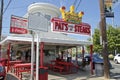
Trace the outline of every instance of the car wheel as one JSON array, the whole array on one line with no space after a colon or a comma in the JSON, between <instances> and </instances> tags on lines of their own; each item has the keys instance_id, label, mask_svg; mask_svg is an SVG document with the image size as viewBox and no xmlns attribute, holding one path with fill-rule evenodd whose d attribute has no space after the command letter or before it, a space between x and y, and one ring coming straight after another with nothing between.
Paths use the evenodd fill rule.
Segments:
<instances>
[{"instance_id":1,"label":"car wheel","mask_svg":"<svg viewBox=\"0 0 120 80\"><path fill-rule=\"evenodd\" d=\"M118 64L117 58L116 60L115 58L115 63Z\"/></svg>"}]
</instances>

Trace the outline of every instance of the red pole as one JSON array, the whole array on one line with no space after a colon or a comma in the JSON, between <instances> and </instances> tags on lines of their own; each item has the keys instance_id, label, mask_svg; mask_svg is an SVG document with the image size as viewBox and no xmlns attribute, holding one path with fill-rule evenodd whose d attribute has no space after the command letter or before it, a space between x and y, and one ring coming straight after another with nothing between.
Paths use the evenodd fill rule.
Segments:
<instances>
[{"instance_id":1,"label":"red pole","mask_svg":"<svg viewBox=\"0 0 120 80\"><path fill-rule=\"evenodd\" d=\"M91 74L93 75L94 74L93 71L93 57L92 59L93 55L92 57L93 53L93 45L90 45L90 55L91 63L90 61L91 65Z\"/></svg>"},{"instance_id":2,"label":"red pole","mask_svg":"<svg viewBox=\"0 0 120 80\"><path fill-rule=\"evenodd\" d=\"M44 47L44 42L41 42L40 47L40 67L43 67L43 63L44 55L43 51Z\"/></svg>"},{"instance_id":3,"label":"red pole","mask_svg":"<svg viewBox=\"0 0 120 80\"><path fill-rule=\"evenodd\" d=\"M2 45L0 45L0 60L2 58L1 55L2 55L1 50Z\"/></svg>"},{"instance_id":4,"label":"red pole","mask_svg":"<svg viewBox=\"0 0 120 80\"><path fill-rule=\"evenodd\" d=\"M10 46L11 44L9 42L7 52L8 58L8 62L7 69L7 73L9 71L10 67L9 60L10 62Z\"/></svg>"}]
</instances>

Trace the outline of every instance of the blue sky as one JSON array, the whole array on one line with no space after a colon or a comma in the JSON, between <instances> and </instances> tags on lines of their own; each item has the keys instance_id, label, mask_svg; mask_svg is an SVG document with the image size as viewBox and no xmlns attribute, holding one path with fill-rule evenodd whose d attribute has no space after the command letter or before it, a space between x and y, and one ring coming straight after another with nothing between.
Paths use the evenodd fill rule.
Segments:
<instances>
[{"instance_id":1,"label":"blue sky","mask_svg":"<svg viewBox=\"0 0 120 80\"><path fill-rule=\"evenodd\" d=\"M69 8L73 3L74 5L74 2L75 0L11 0L11 2L9 6L5 12L3 16L3 23L2 34L4 35L8 35L9 33L10 21L11 15L22 16L23 16L27 13L27 9L30 4L37 2L44 2L53 4L57 6L58 7L65 6L68 11L69 9ZM99 24L100 18L99 2L99 0L81 0L81 2L79 6L76 11L78 11L76 12L82 11L84 12L83 21L84 22L85 22L91 25L92 29L93 32L95 27L96 28L97 28ZM114 3L113 10L115 15L114 20L114 25L120 26L120 3L119 5L120 0L118 0L119 2L115 4ZM4 0L4 9L5 9L7 5L10 0ZM106 19L106 21L108 24L112 24L113 23L111 17L110 19ZM81 37L82 36L76 35L71 35L74 37L80 39ZM77 1L75 6L76 8L80 0L76 0ZM83 36L82 37L83 39Z\"/></svg>"}]
</instances>

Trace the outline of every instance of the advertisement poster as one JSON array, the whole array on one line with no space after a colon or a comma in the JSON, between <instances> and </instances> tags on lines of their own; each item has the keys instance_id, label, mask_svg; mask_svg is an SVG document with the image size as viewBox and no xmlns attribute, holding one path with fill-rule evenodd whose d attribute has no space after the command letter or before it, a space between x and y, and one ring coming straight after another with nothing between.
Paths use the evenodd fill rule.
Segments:
<instances>
[{"instance_id":1,"label":"advertisement poster","mask_svg":"<svg viewBox=\"0 0 120 80\"><path fill-rule=\"evenodd\" d=\"M27 34L28 32L27 28L28 24L28 20L25 18L12 15L11 18L10 29L10 33L19 34Z\"/></svg>"}]
</instances>

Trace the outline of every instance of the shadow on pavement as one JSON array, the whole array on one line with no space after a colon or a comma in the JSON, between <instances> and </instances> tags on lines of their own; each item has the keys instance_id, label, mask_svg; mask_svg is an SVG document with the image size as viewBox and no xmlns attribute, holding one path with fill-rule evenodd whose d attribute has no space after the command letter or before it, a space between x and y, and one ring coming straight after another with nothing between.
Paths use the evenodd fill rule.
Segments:
<instances>
[{"instance_id":1,"label":"shadow on pavement","mask_svg":"<svg viewBox=\"0 0 120 80\"><path fill-rule=\"evenodd\" d=\"M113 79L120 80L120 73L114 73L110 72L110 78Z\"/></svg>"},{"instance_id":2,"label":"shadow on pavement","mask_svg":"<svg viewBox=\"0 0 120 80\"><path fill-rule=\"evenodd\" d=\"M87 77L91 76L90 75L90 71L89 71L85 69L79 69L77 73L70 74L66 74L64 75L57 72L54 72L49 70L48 72L49 74L48 79L51 80L87 80Z\"/></svg>"},{"instance_id":3,"label":"shadow on pavement","mask_svg":"<svg viewBox=\"0 0 120 80\"><path fill-rule=\"evenodd\" d=\"M18 77L11 73L7 73L6 75L6 79L4 80L20 80Z\"/></svg>"}]
</instances>

